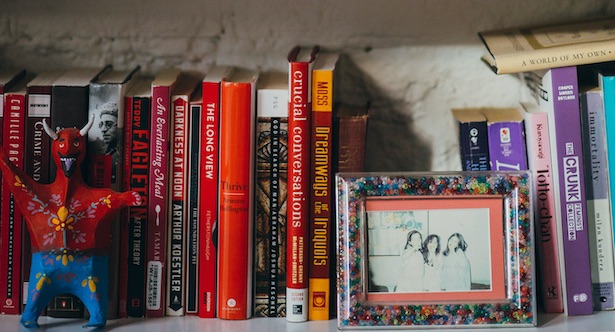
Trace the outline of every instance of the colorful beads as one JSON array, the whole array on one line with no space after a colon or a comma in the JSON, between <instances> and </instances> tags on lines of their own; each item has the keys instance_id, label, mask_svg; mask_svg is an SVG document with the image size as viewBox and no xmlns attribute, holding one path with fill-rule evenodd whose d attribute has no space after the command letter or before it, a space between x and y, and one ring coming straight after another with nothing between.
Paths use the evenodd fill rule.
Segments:
<instances>
[{"instance_id":1,"label":"colorful beads","mask_svg":"<svg viewBox=\"0 0 615 332\"><path fill-rule=\"evenodd\" d=\"M534 312L535 308L534 288L532 275L533 253L530 179L530 172L520 172L516 174L500 173L468 173L452 175L435 173L428 175L382 175L370 174L363 177L351 178L338 177L338 254L341 258L338 267L338 324L340 328L362 326L402 326L406 327L432 325L442 326L459 325L532 325L536 323ZM503 239L505 243L507 266L506 282L508 286L507 298L500 303L437 304L385 303L371 303L366 301L367 281L365 249L366 226L363 217L366 197L401 196L418 196L489 195L501 195L506 206L504 210L509 212L505 219Z\"/></svg>"}]
</instances>

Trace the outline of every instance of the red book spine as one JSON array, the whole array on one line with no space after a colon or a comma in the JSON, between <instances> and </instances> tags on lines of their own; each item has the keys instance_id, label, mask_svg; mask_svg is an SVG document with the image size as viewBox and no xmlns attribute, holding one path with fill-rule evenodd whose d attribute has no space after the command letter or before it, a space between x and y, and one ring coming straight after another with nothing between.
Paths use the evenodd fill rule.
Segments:
<instances>
[{"instance_id":1,"label":"red book spine","mask_svg":"<svg viewBox=\"0 0 615 332\"><path fill-rule=\"evenodd\" d=\"M310 190L310 172L311 110L311 70L314 53L308 61L297 61L298 48L295 48L289 56L289 100L288 143L289 147L288 162L288 181L293 184L288 186L287 219L287 320L293 322L308 321L308 269Z\"/></svg>"},{"instance_id":2,"label":"red book spine","mask_svg":"<svg viewBox=\"0 0 615 332\"><path fill-rule=\"evenodd\" d=\"M148 240L146 290L146 317L164 317L165 287L166 238L167 228L168 204L169 148L170 120L170 86L158 85L152 85L151 135L150 154L150 162L148 204Z\"/></svg>"},{"instance_id":3,"label":"red book spine","mask_svg":"<svg viewBox=\"0 0 615 332\"><path fill-rule=\"evenodd\" d=\"M170 197L171 209L169 218L168 257L169 262L168 267L167 303L166 314L176 316L185 314L185 265L185 236L187 208L186 189L186 167L188 163L186 150L188 145L188 96L182 96L174 96L172 102L172 137L171 150Z\"/></svg>"},{"instance_id":4,"label":"red book spine","mask_svg":"<svg viewBox=\"0 0 615 332\"><path fill-rule=\"evenodd\" d=\"M214 318L216 314L216 277L217 255L214 241L214 232L218 216L218 191L219 169L219 136L220 114L220 82L204 82L202 86L203 106L204 113L201 119L201 149L202 158L199 167L201 186L199 194L200 206L199 249L201 256L199 260L199 307L198 312L200 318Z\"/></svg>"},{"instance_id":5,"label":"red book spine","mask_svg":"<svg viewBox=\"0 0 615 332\"><path fill-rule=\"evenodd\" d=\"M0 314L19 314L21 310L21 297L22 293L21 276L21 262L22 212L15 207L14 198L7 187L16 184L6 182L2 184L1 241L2 258L0 262L0 271L3 271L0 280ZM25 137L25 125L27 98L25 94L9 94L5 95L3 144L10 161L14 163L17 168L24 169Z\"/></svg>"},{"instance_id":6,"label":"red book spine","mask_svg":"<svg viewBox=\"0 0 615 332\"><path fill-rule=\"evenodd\" d=\"M225 319L248 319L252 314L252 262L253 224L254 162L255 124L256 118L254 102L255 90L254 81L222 82L221 89L220 157L220 179L219 183L220 193L218 260L218 317Z\"/></svg>"}]
</instances>

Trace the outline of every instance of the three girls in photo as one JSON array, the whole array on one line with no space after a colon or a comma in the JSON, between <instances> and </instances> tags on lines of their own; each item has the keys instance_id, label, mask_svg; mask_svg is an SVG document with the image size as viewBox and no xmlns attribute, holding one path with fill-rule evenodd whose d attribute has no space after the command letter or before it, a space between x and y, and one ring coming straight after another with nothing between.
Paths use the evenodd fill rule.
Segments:
<instances>
[{"instance_id":1,"label":"three girls in photo","mask_svg":"<svg viewBox=\"0 0 615 332\"><path fill-rule=\"evenodd\" d=\"M441 247L440 236L431 233L424 241L420 232L413 230L408 233L406 243L400 258L402 265L398 283L395 289L396 292L446 291L469 291L471 287L471 267L465 253L468 246L461 233L453 233L448 239L444 248Z\"/></svg>"}]
</instances>

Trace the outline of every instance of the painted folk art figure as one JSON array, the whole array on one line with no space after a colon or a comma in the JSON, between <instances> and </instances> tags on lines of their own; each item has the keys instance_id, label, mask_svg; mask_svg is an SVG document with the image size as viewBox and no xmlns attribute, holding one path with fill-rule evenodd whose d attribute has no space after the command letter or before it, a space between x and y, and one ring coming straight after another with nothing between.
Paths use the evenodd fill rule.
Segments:
<instances>
[{"instance_id":1,"label":"painted folk art figure","mask_svg":"<svg viewBox=\"0 0 615 332\"><path fill-rule=\"evenodd\" d=\"M90 314L89 322L83 327L101 327L106 324L108 296L108 259L112 219L123 207L141 205L141 197L135 192L120 193L106 188L92 188L85 183L81 171L81 166L86 156L86 136L93 123L93 117L87 125L80 130L75 128L65 128L55 132L44 122L45 131L52 139L52 157L57 169L55 180L52 184L40 184L12 164L3 148L0 148L0 169L5 182L14 196L17 207L22 211L31 237L32 255L30 281L27 297L27 303L21 318L21 324L26 327L38 327L38 317L48 302L57 295L64 293L74 294L84 303Z\"/></svg>"}]
</instances>

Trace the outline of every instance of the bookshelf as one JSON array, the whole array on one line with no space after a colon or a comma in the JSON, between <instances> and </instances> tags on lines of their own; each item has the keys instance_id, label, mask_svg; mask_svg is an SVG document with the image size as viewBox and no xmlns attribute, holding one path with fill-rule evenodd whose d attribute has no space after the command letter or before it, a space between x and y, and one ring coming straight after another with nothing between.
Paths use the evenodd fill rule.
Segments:
<instances>
[{"instance_id":1,"label":"bookshelf","mask_svg":"<svg viewBox=\"0 0 615 332\"><path fill-rule=\"evenodd\" d=\"M88 2L69 0L51 2L37 0L25 2L3 2L0 20L5 29L0 29L0 63L4 66L23 67L35 71L51 68L98 66L111 62L116 68L129 68L139 63L145 73L153 74L166 67L207 71L215 63L237 65L260 70L286 69L286 52L295 44L319 44L326 50L343 51L339 100L345 102L361 101L368 97L372 102L368 148L368 171L460 170L455 124L449 112L452 107L515 106L523 96L523 83L515 75L495 76L479 59L483 51L475 32L492 28L571 20L615 13L615 4L607 0L569 1L548 0L538 2L530 0L508 1L447 0L425 1L390 0L382 1L324 0L316 2L291 2L280 0L248 1L179 1L153 0ZM336 331L335 321L291 325L280 319L253 319L243 322L230 322L186 317L145 320L110 321L109 325L118 330L133 328L156 330L264 330ZM615 314L606 312L587 317L565 317L561 315L548 315L540 319L540 331L573 330L610 330L615 324ZM50 330L80 330L85 321L68 321L66 325L41 317L40 323ZM18 317L1 316L0 329L18 328Z\"/></svg>"}]
</instances>

